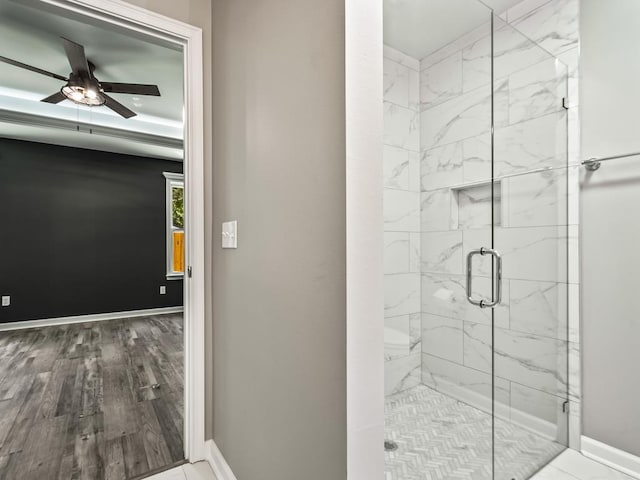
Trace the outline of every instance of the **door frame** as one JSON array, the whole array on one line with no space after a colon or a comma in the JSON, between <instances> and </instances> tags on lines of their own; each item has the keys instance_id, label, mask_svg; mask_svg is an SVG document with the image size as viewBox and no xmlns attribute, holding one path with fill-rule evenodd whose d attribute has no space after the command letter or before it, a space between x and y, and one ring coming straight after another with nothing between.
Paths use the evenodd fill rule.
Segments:
<instances>
[{"instance_id":1,"label":"door frame","mask_svg":"<svg viewBox=\"0 0 640 480\"><path fill-rule=\"evenodd\" d=\"M380 479L384 472L384 358L383 185L382 153L383 139L383 1L357 0L345 0L345 103L346 125L346 261L347 305L346 318L347 340L346 344L347 362L347 480Z\"/></svg>"},{"instance_id":2,"label":"door frame","mask_svg":"<svg viewBox=\"0 0 640 480\"><path fill-rule=\"evenodd\" d=\"M185 264L190 274L185 273L184 282L184 360L185 364L184 409L184 458L193 463L205 459L205 287L205 247L204 184L204 153L203 56L202 29L119 0L34 0L43 7L51 6L61 8L73 14L100 20L137 33L162 39L183 47L184 75L184 154L185 208Z\"/></svg>"}]
</instances>

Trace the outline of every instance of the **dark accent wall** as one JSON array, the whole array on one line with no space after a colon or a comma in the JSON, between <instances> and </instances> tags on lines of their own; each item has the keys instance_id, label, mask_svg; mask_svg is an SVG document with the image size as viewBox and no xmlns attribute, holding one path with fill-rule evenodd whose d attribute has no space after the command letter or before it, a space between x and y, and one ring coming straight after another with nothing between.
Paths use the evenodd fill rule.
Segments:
<instances>
[{"instance_id":1,"label":"dark accent wall","mask_svg":"<svg viewBox=\"0 0 640 480\"><path fill-rule=\"evenodd\" d=\"M177 306L183 303L183 281L166 279L166 208L164 171L182 172L182 164L177 162L6 139L0 139L0 295L11 295L11 307L0 307L0 323L37 319ZM160 285L167 285L167 295L160 295Z\"/></svg>"}]
</instances>

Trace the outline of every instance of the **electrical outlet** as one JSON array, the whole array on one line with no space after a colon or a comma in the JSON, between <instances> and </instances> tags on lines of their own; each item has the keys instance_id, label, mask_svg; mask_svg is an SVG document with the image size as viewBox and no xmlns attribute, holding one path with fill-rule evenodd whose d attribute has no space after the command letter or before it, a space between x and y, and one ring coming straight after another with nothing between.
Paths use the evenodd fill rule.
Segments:
<instances>
[{"instance_id":1,"label":"electrical outlet","mask_svg":"<svg viewBox=\"0 0 640 480\"><path fill-rule=\"evenodd\" d=\"M165 295L166 293L166 286L162 285L160 287L160 293L161 295Z\"/></svg>"},{"instance_id":2,"label":"electrical outlet","mask_svg":"<svg viewBox=\"0 0 640 480\"><path fill-rule=\"evenodd\" d=\"M11 302L11 297L7 295L8 296L3 296L1 297L1 301L2 307L5 307L10 306Z\"/></svg>"}]
</instances>

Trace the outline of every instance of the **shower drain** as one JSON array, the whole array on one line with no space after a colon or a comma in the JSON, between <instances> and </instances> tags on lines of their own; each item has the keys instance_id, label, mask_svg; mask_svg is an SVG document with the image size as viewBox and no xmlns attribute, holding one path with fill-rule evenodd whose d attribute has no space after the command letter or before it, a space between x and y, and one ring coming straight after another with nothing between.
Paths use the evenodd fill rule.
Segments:
<instances>
[{"instance_id":1,"label":"shower drain","mask_svg":"<svg viewBox=\"0 0 640 480\"><path fill-rule=\"evenodd\" d=\"M398 446L396 442L389 440L385 440L384 443L384 447L385 451L394 451L398 449Z\"/></svg>"}]
</instances>

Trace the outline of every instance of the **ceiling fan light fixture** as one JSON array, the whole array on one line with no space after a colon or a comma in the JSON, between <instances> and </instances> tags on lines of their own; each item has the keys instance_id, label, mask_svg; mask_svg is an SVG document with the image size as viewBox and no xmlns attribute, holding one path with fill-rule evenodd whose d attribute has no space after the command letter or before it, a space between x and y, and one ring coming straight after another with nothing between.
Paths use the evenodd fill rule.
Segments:
<instances>
[{"instance_id":1,"label":"ceiling fan light fixture","mask_svg":"<svg viewBox=\"0 0 640 480\"><path fill-rule=\"evenodd\" d=\"M83 105L94 106L104 105L106 102L106 97L99 91L93 88L68 84L62 87L61 92L66 98L75 103Z\"/></svg>"}]
</instances>

